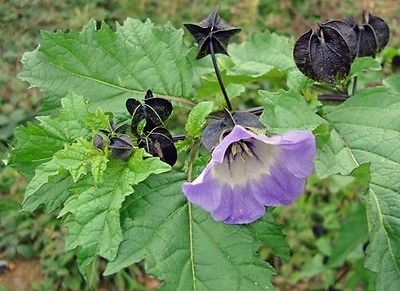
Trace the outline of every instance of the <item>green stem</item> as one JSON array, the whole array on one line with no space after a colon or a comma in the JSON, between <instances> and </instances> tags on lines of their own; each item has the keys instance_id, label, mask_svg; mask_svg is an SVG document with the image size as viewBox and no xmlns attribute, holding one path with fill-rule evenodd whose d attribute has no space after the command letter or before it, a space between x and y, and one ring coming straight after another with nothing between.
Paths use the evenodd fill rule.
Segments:
<instances>
[{"instance_id":1,"label":"green stem","mask_svg":"<svg viewBox=\"0 0 400 291\"><path fill-rule=\"evenodd\" d=\"M357 87L357 83L358 77L356 76L353 77L352 91L351 95L354 95L356 93Z\"/></svg>"},{"instance_id":2,"label":"green stem","mask_svg":"<svg viewBox=\"0 0 400 291\"><path fill-rule=\"evenodd\" d=\"M223 95L229 111L232 111L232 106L226 91L225 88L222 78L220 74L219 68L217 62L213 46L212 38L210 41L210 48L211 56L214 68L217 78L219 85Z\"/></svg>"}]
</instances>

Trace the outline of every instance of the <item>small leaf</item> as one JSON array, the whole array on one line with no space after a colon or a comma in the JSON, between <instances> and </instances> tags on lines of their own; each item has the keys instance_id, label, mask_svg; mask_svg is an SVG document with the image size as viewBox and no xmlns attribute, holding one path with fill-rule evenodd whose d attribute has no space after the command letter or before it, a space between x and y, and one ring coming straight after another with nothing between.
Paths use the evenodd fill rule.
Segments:
<instances>
[{"instance_id":1,"label":"small leaf","mask_svg":"<svg viewBox=\"0 0 400 291\"><path fill-rule=\"evenodd\" d=\"M73 142L77 137L85 137L89 132L85 125L85 121L88 115L87 106L82 97L70 92L62 101L63 106L57 118L48 116L36 117L40 122L39 124L29 123L26 127L22 126L16 129L15 134L18 142L12 153L10 164L15 167L23 174L29 178L33 176L35 168L41 164L51 159L54 153L63 148L65 143Z\"/></svg>"},{"instance_id":2,"label":"small leaf","mask_svg":"<svg viewBox=\"0 0 400 291\"><path fill-rule=\"evenodd\" d=\"M351 67L350 75L348 76L352 77L358 75L363 72L369 70L375 71L379 71L383 69L379 61L373 58L369 57L361 57L356 59L353 63Z\"/></svg>"},{"instance_id":3,"label":"small leaf","mask_svg":"<svg viewBox=\"0 0 400 291\"><path fill-rule=\"evenodd\" d=\"M185 127L185 129L189 136L196 138L200 137L202 133L202 131L206 123L206 119L209 114L213 111L213 107L214 105L212 101L205 101L197 104L192 110L189 114Z\"/></svg>"},{"instance_id":4,"label":"small leaf","mask_svg":"<svg viewBox=\"0 0 400 291\"><path fill-rule=\"evenodd\" d=\"M23 210L31 209L33 205L37 207L37 203L32 204L32 199L47 203L38 197L34 199L32 196L42 195L42 192L38 192L41 187L50 182L50 178L68 171L72 177L74 182L77 182L80 177L86 175L89 165L96 183L101 183L103 179L103 173L107 166L108 160L105 153L94 148L92 144L85 140L81 139L71 145L66 145L64 149L55 153L52 160L39 166L35 171L35 175L26 188L24 199L22 206Z\"/></svg>"},{"instance_id":5,"label":"small leaf","mask_svg":"<svg viewBox=\"0 0 400 291\"><path fill-rule=\"evenodd\" d=\"M365 207L361 203L356 203L348 214L345 220L342 222L338 237L334 242L333 247L332 253L328 261L328 265L333 268L341 266L345 261L350 253L354 251L358 247L361 249L362 244L366 242L368 237L367 219L365 211Z\"/></svg>"}]
</instances>

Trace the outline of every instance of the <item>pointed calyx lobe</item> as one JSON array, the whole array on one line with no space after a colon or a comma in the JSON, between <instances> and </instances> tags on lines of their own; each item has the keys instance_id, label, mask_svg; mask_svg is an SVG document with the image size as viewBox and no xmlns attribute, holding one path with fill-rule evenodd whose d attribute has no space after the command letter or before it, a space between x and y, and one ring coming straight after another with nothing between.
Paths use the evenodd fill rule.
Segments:
<instances>
[{"instance_id":1,"label":"pointed calyx lobe","mask_svg":"<svg viewBox=\"0 0 400 291\"><path fill-rule=\"evenodd\" d=\"M363 16L363 21L360 25L353 21L348 21L352 27L356 35L357 39L357 52L359 57L368 56L374 57L379 52L387 45L389 39L390 33L389 28L385 21L381 18L373 15L368 12L364 11Z\"/></svg>"},{"instance_id":2,"label":"pointed calyx lobe","mask_svg":"<svg viewBox=\"0 0 400 291\"><path fill-rule=\"evenodd\" d=\"M314 80L319 81L324 81L330 83L334 83L344 78L349 74L352 61L356 56L357 39L354 32L348 23L341 21L333 20L321 24L315 29L313 29L302 35L297 41L294 48L294 58L297 66L302 73Z\"/></svg>"},{"instance_id":3,"label":"pointed calyx lobe","mask_svg":"<svg viewBox=\"0 0 400 291\"><path fill-rule=\"evenodd\" d=\"M236 34L240 32L241 29L229 25L224 22L219 16L218 9L214 9L205 19L198 23L188 24L184 24L184 25L194 37L198 44L199 49L197 59L202 58L212 53L211 50L215 53L220 53L228 55L227 48L230 38Z\"/></svg>"},{"instance_id":4,"label":"pointed calyx lobe","mask_svg":"<svg viewBox=\"0 0 400 291\"><path fill-rule=\"evenodd\" d=\"M236 125L240 125L244 128L254 130L265 130L265 126L260 122L257 116L251 113L245 112L239 112L232 115L228 113L226 114L225 118L215 121L209 124L204 130L202 137L202 143L207 150L211 151L221 142L223 138L231 132Z\"/></svg>"}]
</instances>

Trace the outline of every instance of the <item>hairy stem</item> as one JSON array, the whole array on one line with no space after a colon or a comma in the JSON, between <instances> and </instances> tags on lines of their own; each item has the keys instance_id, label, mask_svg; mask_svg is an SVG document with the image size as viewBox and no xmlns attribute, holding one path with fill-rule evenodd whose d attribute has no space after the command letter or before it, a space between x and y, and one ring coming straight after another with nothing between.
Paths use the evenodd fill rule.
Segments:
<instances>
[{"instance_id":1,"label":"hairy stem","mask_svg":"<svg viewBox=\"0 0 400 291\"><path fill-rule=\"evenodd\" d=\"M210 42L210 48L211 56L214 68L217 78L219 85L223 95L229 111L232 111L232 106L227 94L219 69L216 58L213 46L213 42L211 40Z\"/></svg>"},{"instance_id":2,"label":"hairy stem","mask_svg":"<svg viewBox=\"0 0 400 291\"><path fill-rule=\"evenodd\" d=\"M189 154L188 169L188 182L191 182L193 177L192 176L193 172L193 168L194 162L196 158L200 147L201 141L198 139L199 140L195 141L191 149Z\"/></svg>"},{"instance_id":3,"label":"hairy stem","mask_svg":"<svg viewBox=\"0 0 400 291\"><path fill-rule=\"evenodd\" d=\"M348 99L349 96L345 94L321 94L323 95L319 95L318 98L319 101L329 101L338 102L342 102Z\"/></svg>"},{"instance_id":4,"label":"hairy stem","mask_svg":"<svg viewBox=\"0 0 400 291\"><path fill-rule=\"evenodd\" d=\"M248 112L258 116L261 115L264 110L264 107L262 106L257 106L259 107L255 107L244 110L243 112Z\"/></svg>"}]
</instances>

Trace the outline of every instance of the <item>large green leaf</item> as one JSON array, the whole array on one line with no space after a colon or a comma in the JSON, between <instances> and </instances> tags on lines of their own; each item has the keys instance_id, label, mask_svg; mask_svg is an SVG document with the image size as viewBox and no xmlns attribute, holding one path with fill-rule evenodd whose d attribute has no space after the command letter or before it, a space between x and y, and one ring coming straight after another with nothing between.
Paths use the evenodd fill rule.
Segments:
<instances>
[{"instance_id":1,"label":"large green leaf","mask_svg":"<svg viewBox=\"0 0 400 291\"><path fill-rule=\"evenodd\" d=\"M186 57L188 50L182 43L183 30L176 30L169 23L163 28L156 28L150 21L142 22L138 20L127 19L122 26L117 24L116 32L103 22L100 29L96 29L96 23L93 19L85 26L81 32L73 31L67 33L61 32L43 32L41 45L35 50L24 55L22 61L24 67L19 76L22 80L29 82L32 87L37 87L49 96L46 109L53 109L58 106L59 98L65 96L70 89L89 100L90 108L100 107L106 110L115 111L123 111L126 98L131 97L143 98L147 90L151 89L157 95L181 96L185 97L190 96L192 73L190 63Z\"/></svg>"},{"instance_id":2,"label":"large green leaf","mask_svg":"<svg viewBox=\"0 0 400 291\"><path fill-rule=\"evenodd\" d=\"M229 54L235 65L233 69L228 73L234 75L242 75L255 77L259 77L273 70L285 71L296 66L293 59L293 39L278 35L269 31L264 31L266 32L253 34L247 41L241 44L232 44L229 48Z\"/></svg>"},{"instance_id":3,"label":"large green leaf","mask_svg":"<svg viewBox=\"0 0 400 291\"><path fill-rule=\"evenodd\" d=\"M399 149L400 139L400 97L394 94L387 88L376 88L366 90L355 95L341 105L335 108L325 115L336 132L348 154L346 158L350 157L353 164L357 166L366 163L370 163L371 177L369 188L363 198L365 202L369 224L370 242L367 251L366 266L377 273L377 290L400 290L400 181L399 177L400 171L400 153Z\"/></svg>"},{"instance_id":4,"label":"large green leaf","mask_svg":"<svg viewBox=\"0 0 400 291\"><path fill-rule=\"evenodd\" d=\"M163 281L162 290L263 290L272 288L270 281L273 271L269 265L261 260L257 254L258 248L264 244L270 245L282 255L287 256L287 246L279 227L272 223L268 216L250 226L227 225L213 220L208 213L188 203L181 191L181 186L185 178L185 174L173 173L151 177L139 185L135 187L135 193L126 200L123 209L122 219L124 238L120 246L116 259L108 264L105 274L112 274L134 263L145 260L147 272L157 276Z\"/></svg>"},{"instance_id":5,"label":"large green leaf","mask_svg":"<svg viewBox=\"0 0 400 291\"><path fill-rule=\"evenodd\" d=\"M21 173L30 178L32 177L36 168L43 163L51 160L54 154L63 148L65 143L73 142L77 137L85 137L89 132L85 125L85 121L87 117L87 105L82 97L70 92L66 97L62 99L62 107L58 117L42 116L36 118L41 122L38 124L29 122L27 126L21 126L15 130L15 134L18 141L10 159L10 164L18 169Z\"/></svg>"},{"instance_id":6,"label":"large green leaf","mask_svg":"<svg viewBox=\"0 0 400 291\"><path fill-rule=\"evenodd\" d=\"M109 162L109 165L104 173L106 178L103 184L97 185L92 176L88 175L83 179L73 185L70 190L73 194L65 203L60 215L70 214L65 225L68 227L68 234L66 238L66 246L67 250L81 246L78 255L79 266L82 273L86 275L88 265L94 260L97 255L101 256L111 261L116 256L119 244L122 240L122 231L120 225L120 209L125 197L134 192L131 185L135 185L146 179L150 174L158 174L170 170L170 166L160 161L159 158L149 158L142 148L135 151L131 158L126 162L115 160Z\"/></svg>"}]
</instances>

